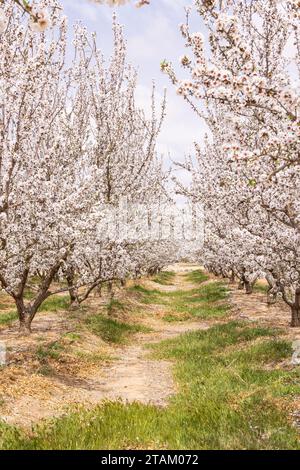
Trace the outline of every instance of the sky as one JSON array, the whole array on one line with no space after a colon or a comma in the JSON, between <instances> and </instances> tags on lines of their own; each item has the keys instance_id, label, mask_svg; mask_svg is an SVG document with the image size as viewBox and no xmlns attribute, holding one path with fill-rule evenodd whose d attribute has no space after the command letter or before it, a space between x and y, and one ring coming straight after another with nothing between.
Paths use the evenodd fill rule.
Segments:
<instances>
[{"instance_id":1,"label":"sky","mask_svg":"<svg viewBox=\"0 0 300 470\"><path fill-rule=\"evenodd\" d=\"M185 21L185 14L184 7L192 4L191 0L151 0L151 5L136 9L133 3L115 9L119 21L124 27L124 31L127 42L128 60L138 71L137 103L146 110L150 110L150 99L153 79L156 85L157 99L162 98L165 87L167 91L167 114L157 148L159 153L163 154L167 166L170 160L183 161L186 155L193 153L193 141L200 142L205 132L205 126L177 93L167 76L160 71L160 62L165 59L179 67L179 57L186 52L183 39L179 30L179 24ZM70 26L79 19L87 26L88 30L97 32L99 48L104 52L105 56L109 58L111 50L111 28L113 9L107 6L94 4L88 0L61 0L65 13L69 20ZM198 16L197 22L194 17L193 26L194 30L201 30L203 27ZM184 78L184 70L181 70L182 78Z\"/></svg>"}]
</instances>

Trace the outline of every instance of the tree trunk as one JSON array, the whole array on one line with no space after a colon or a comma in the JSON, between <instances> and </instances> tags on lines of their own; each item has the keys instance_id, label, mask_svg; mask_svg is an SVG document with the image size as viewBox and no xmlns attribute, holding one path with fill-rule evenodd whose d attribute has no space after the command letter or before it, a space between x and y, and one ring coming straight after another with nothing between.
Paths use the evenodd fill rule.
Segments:
<instances>
[{"instance_id":1,"label":"tree trunk","mask_svg":"<svg viewBox=\"0 0 300 470\"><path fill-rule=\"evenodd\" d=\"M77 290L74 286L74 273L71 271L69 271L66 275L67 285L68 283L68 288L70 299L70 306L74 308L75 308L79 307L78 294Z\"/></svg>"},{"instance_id":2,"label":"tree trunk","mask_svg":"<svg viewBox=\"0 0 300 470\"><path fill-rule=\"evenodd\" d=\"M280 290L277 284L277 282L271 273L267 273L265 277L266 281L268 282L267 299L267 304L270 305L274 304L277 300L277 296Z\"/></svg>"},{"instance_id":3,"label":"tree trunk","mask_svg":"<svg viewBox=\"0 0 300 470\"><path fill-rule=\"evenodd\" d=\"M300 306L295 304L291 307L291 327L300 327Z\"/></svg>"},{"instance_id":4,"label":"tree trunk","mask_svg":"<svg viewBox=\"0 0 300 470\"><path fill-rule=\"evenodd\" d=\"M101 297L102 297L102 282L98 285L97 292L98 296Z\"/></svg>"},{"instance_id":5,"label":"tree trunk","mask_svg":"<svg viewBox=\"0 0 300 470\"><path fill-rule=\"evenodd\" d=\"M28 317L28 319L20 319L19 330L20 335L30 335L31 333L31 321Z\"/></svg>"},{"instance_id":6,"label":"tree trunk","mask_svg":"<svg viewBox=\"0 0 300 470\"><path fill-rule=\"evenodd\" d=\"M300 288L297 288L295 294L295 300L293 304L291 306L291 327L300 327Z\"/></svg>"},{"instance_id":7,"label":"tree trunk","mask_svg":"<svg viewBox=\"0 0 300 470\"><path fill-rule=\"evenodd\" d=\"M253 283L249 282L251 281L245 280L244 282L246 293L247 294L252 294L253 292Z\"/></svg>"},{"instance_id":8,"label":"tree trunk","mask_svg":"<svg viewBox=\"0 0 300 470\"><path fill-rule=\"evenodd\" d=\"M22 299L18 299L16 302L17 310L19 318L19 331L21 335L29 335L31 332L31 328L32 318L33 320L32 312L26 309Z\"/></svg>"},{"instance_id":9,"label":"tree trunk","mask_svg":"<svg viewBox=\"0 0 300 470\"><path fill-rule=\"evenodd\" d=\"M269 287L267 293L267 303L268 305L272 305L276 303L277 300L278 290L276 286L276 285L271 286L270 282L269 285Z\"/></svg>"},{"instance_id":10,"label":"tree trunk","mask_svg":"<svg viewBox=\"0 0 300 470\"><path fill-rule=\"evenodd\" d=\"M238 285L238 289L241 290L243 290L245 286L245 285L244 281L240 280Z\"/></svg>"},{"instance_id":11,"label":"tree trunk","mask_svg":"<svg viewBox=\"0 0 300 470\"><path fill-rule=\"evenodd\" d=\"M114 298L114 294L113 285L112 281L109 281L107 287L109 298L112 299Z\"/></svg>"},{"instance_id":12,"label":"tree trunk","mask_svg":"<svg viewBox=\"0 0 300 470\"><path fill-rule=\"evenodd\" d=\"M43 280L40 286L39 285L39 290L35 298L33 299L26 305L24 301L24 292L28 276L28 269L24 271L23 280L17 292L12 295L14 299L16 306L20 324L20 334L31 334L31 324L35 316L43 302L52 294L48 289L51 284L53 279L57 273L61 265L61 260L58 261L50 270L47 275Z\"/></svg>"}]
</instances>

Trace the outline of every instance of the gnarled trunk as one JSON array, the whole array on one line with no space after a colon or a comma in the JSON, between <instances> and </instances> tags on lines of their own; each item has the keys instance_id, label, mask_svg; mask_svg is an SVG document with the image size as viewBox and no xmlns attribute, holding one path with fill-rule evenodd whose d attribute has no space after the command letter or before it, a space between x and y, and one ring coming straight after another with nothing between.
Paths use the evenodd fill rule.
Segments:
<instances>
[{"instance_id":1,"label":"gnarled trunk","mask_svg":"<svg viewBox=\"0 0 300 470\"><path fill-rule=\"evenodd\" d=\"M290 326L293 327L300 327L300 287L296 288L295 292L292 299L289 297L288 292L284 286L281 286L281 294L282 292L283 299L289 306L291 310L291 321Z\"/></svg>"},{"instance_id":2,"label":"gnarled trunk","mask_svg":"<svg viewBox=\"0 0 300 470\"><path fill-rule=\"evenodd\" d=\"M66 275L67 285L68 283L68 288L70 299L70 305L72 308L76 308L79 307L80 304L78 298L78 291L76 287L74 287L75 282L75 278L73 270L69 270Z\"/></svg>"},{"instance_id":3,"label":"gnarled trunk","mask_svg":"<svg viewBox=\"0 0 300 470\"><path fill-rule=\"evenodd\" d=\"M28 319L20 319L19 329L19 333L22 335L29 335L31 332L31 326L32 320Z\"/></svg>"},{"instance_id":4,"label":"gnarled trunk","mask_svg":"<svg viewBox=\"0 0 300 470\"><path fill-rule=\"evenodd\" d=\"M268 305L272 305L276 303L277 299L277 293L272 291L274 290L273 289L269 289L271 290L268 290L267 295L267 303Z\"/></svg>"},{"instance_id":5,"label":"gnarled trunk","mask_svg":"<svg viewBox=\"0 0 300 470\"><path fill-rule=\"evenodd\" d=\"M34 317L34 315L32 309L30 309L26 308L24 304L23 299L16 299L16 303L19 320L19 330L20 334L25 335L29 335L31 332L31 324Z\"/></svg>"},{"instance_id":6,"label":"gnarled trunk","mask_svg":"<svg viewBox=\"0 0 300 470\"><path fill-rule=\"evenodd\" d=\"M244 280L245 290L246 290L246 294L252 294L253 292L253 283L248 280Z\"/></svg>"},{"instance_id":7,"label":"gnarled trunk","mask_svg":"<svg viewBox=\"0 0 300 470\"><path fill-rule=\"evenodd\" d=\"M100 282L97 288L97 295L100 297L102 297L102 287L103 283L101 282Z\"/></svg>"},{"instance_id":8,"label":"gnarled trunk","mask_svg":"<svg viewBox=\"0 0 300 470\"><path fill-rule=\"evenodd\" d=\"M291 307L291 326L294 327L300 327L300 288L297 288L295 294L295 299L294 303Z\"/></svg>"},{"instance_id":9,"label":"gnarled trunk","mask_svg":"<svg viewBox=\"0 0 300 470\"><path fill-rule=\"evenodd\" d=\"M291 327L300 327L300 306L294 305L291 308Z\"/></svg>"},{"instance_id":10,"label":"gnarled trunk","mask_svg":"<svg viewBox=\"0 0 300 470\"><path fill-rule=\"evenodd\" d=\"M271 273L267 273L265 277L266 281L268 282L267 299L267 304L270 305L274 304L277 300L277 296L280 290L280 288L277 284L277 282L276 280Z\"/></svg>"}]
</instances>

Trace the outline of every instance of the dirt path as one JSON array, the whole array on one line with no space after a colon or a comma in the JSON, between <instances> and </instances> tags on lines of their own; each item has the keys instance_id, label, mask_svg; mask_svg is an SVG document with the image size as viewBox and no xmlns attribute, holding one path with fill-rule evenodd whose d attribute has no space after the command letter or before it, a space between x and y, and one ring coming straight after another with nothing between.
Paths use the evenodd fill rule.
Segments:
<instances>
[{"instance_id":1,"label":"dirt path","mask_svg":"<svg viewBox=\"0 0 300 470\"><path fill-rule=\"evenodd\" d=\"M209 328L208 324L202 321L189 321L177 323L168 323L154 316L147 315L146 324L153 330L149 333L137 334L134 338L134 343L128 346L114 348L113 355L116 359L101 368L95 373L85 379L66 380L65 378L56 377L24 376L25 392L27 384L27 393L11 401L2 417L7 423L29 426L41 419L61 415L68 406L76 404L93 405L97 404L104 400L139 401L143 403L149 403L159 406L166 406L169 398L177 390L172 374L172 366L171 362L154 360L149 357L149 350L146 345L160 342L165 339L174 338L185 332ZM189 290L196 287L185 279L185 274L200 267L191 265L179 265L168 268L176 271L174 282L169 286L165 286L148 281L150 285L161 291Z\"/></svg>"},{"instance_id":2,"label":"dirt path","mask_svg":"<svg viewBox=\"0 0 300 470\"><path fill-rule=\"evenodd\" d=\"M167 361L157 361L149 358L149 351L144 345L158 343L164 340L174 338L185 332L209 328L208 324L202 321L195 322L169 323L154 318L148 317L147 325L153 329L153 333L141 334L136 336L136 344L119 350L118 353L119 359L110 366L106 368L97 399L120 399L126 401L139 401L145 403L150 403L159 406L165 406L169 397L174 393L176 387L172 375L172 364ZM172 281L172 285L162 285L148 281L147 286L163 291L189 290L196 286L189 283L183 276L194 269L199 269L199 266L193 265L187 266L183 264L177 264L166 268L176 272L176 276Z\"/></svg>"},{"instance_id":3,"label":"dirt path","mask_svg":"<svg viewBox=\"0 0 300 470\"><path fill-rule=\"evenodd\" d=\"M176 388L172 375L172 364L167 361L162 361L152 360L148 357L149 351L144 344L157 343L165 339L169 339L174 338L185 332L208 328L209 326L202 322L176 325L167 325L167 328L155 331L152 335L145 335L137 341L139 345L131 346L122 351L119 359L106 369L103 379L99 399L103 398L112 400L117 399L130 402L135 401L139 401L143 403L150 403L159 406L165 406L169 397L175 392Z\"/></svg>"}]
</instances>

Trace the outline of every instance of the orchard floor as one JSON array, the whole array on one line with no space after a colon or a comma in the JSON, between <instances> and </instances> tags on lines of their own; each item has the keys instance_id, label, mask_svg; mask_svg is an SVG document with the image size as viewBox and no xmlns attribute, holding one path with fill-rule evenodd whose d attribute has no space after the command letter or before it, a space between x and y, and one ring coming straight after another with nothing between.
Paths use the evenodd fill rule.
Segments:
<instances>
[{"instance_id":1,"label":"orchard floor","mask_svg":"<svg viewBox=\"0 0 300 470\"><path fill-rule=\"evenodd\" d=\"M289 311L282 302L268 307L262 283L251 296L238 290L236 284L228 284L204 273L198 265L178 264L168 267L166 272L151 279L144 279L117 292L113 301L95 296L80 311L69 311L64 307L67 299L62 296L38 314L30 337L18 337L16 321L0 329L0 341L7 347L8 365L0 369L0 448L103 448L119 449L142 448L174 448L178 449L213 448L229 449L252 448L299 448L300 398L300 368L291 365L291 341L300 336L300 329L289 328ZM13 308L8 299L0 298L6 318Z\"/></svg>"}]
</instances>

